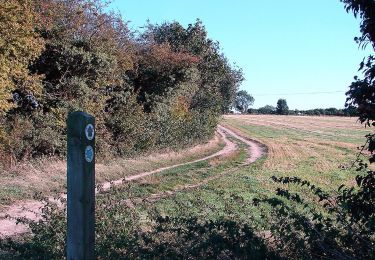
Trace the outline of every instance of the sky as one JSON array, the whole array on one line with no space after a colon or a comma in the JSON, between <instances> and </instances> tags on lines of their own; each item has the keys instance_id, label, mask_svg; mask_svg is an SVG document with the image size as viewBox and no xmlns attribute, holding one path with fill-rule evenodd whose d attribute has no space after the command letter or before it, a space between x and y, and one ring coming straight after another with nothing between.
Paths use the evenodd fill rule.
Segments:
<instances>
[{"instance_id":1,"label":"sky","mask_svg":"<svg viewBox=\"0 0 375 260\"><path fill-rule=\"evenodd\" d=\"M360 20L354 18L353 13L346 13L343 4L338 0L198 0L181 1L171 0L113 0L110 8L121 13L131 29L141 31L147 20L154 24L176 21L185 26L199 18L205 26L208 33L208 37L219 42L222 51L231 63L243 69L245 80L240 88L250 93L255 99L253 107L257 108L267 105L275 106L279 98L285 98L290 109L306 109L336 107L343 108L345 103L345 94L355 75L359 75L358 70L359 64L365 56L370 53L370 49L363 50L359 48L353 39L360 35L359 28Z\"/></svg>"}]
</instances>

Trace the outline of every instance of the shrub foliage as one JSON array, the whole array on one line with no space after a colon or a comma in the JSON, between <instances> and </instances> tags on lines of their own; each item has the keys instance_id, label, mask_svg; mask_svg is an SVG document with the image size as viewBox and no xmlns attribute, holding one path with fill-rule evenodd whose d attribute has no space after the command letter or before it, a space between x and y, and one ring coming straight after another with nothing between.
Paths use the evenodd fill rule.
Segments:
<instances>
[{"instance_id":1,"label":"shrub foliage","mask_svg":"<svg viewBox=\"0 0 375 260\"><path fill-rule=\"evenodd\" d=\"M199 20L185 28L178 23L148 24L142 33L133 33L119 14L106 11L106 6L100 0L39 0L35 1L11 0L0 4L1 21L0 46L1 67L0 72L0 151L2 164L11 165L20 160L43 155L65 155L65 120L69 111L82 110L96 116L98 140L98 157L126 156L168 146L183 146L208 138L213 134L219 115L232 104L238 87L243 79L241 70L233 67L221 52L218 43L208 38L205 27Z\"/></svg>"}]
</instances>

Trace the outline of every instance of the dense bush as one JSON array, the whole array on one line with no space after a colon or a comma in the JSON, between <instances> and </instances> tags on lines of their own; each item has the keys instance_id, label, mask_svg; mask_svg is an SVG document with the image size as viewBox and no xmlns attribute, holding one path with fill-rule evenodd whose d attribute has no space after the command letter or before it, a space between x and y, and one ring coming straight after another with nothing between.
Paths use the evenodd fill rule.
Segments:
<instances>
[{"instance_id":1,"label":"dense bush","mask_svg":"<svg viewBox=\"0 0 375 260\"><path fill-rule=\"evenodd\" d=\"M105 11L106 7L100 0L40 0L34 1L12 0L1 4L0 10L6 19L0 22L2 30L0 36L1 42L14 41L13 53L10 45L2 49L0 75L0 156L0 164L12 165L21 160L43 155L65 155L65 121L70 111L82 110L94 115L96 119L97 145L98 157L128 156L152 149L189 145L212 136L220 114L228 109L234 99L238 86L243 79L241 70L232 67L221 52L218 43L207 38L207 32L200 21L185 28L176 22L159 25L148 24L144 32L136 34L130 30L119 14ZM27 15L18 15L23 11Z\"/></svg>"}]
</instances>

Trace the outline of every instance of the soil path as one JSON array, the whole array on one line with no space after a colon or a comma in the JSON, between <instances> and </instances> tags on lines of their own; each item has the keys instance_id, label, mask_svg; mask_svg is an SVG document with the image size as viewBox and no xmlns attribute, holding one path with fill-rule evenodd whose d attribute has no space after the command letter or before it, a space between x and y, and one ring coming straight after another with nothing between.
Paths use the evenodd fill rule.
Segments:
<instances>
[{"instance_id":1,"label":"soil path","mask_svg":"<svg viewBox=\"0 0 375 260\"><path fill-rule=\"evenodd\" d=\"M107 190L114 186L141 178L170 169L210 159L216 157L228 156L237 150L237 145L227 138L228 135L245 143L248 147L248 157L245 164L249 164L252 163L261 157L266 151L265 147L260 143L243 137L231 130L223 126L219 125L217 130L222 137L225 144L225 147L221 150L211 155L192 161L161 168L151 171L141 173L110 182L101 183L100 188L95 191ZM4 212L0 212L0 237L6 237L13 236L28 232L28 227L21 224L17 224L17 218L24 218L32 220L37 220L41 218L42 208L45 204L43 202L34 200L25 200L8 206ZM206 183L211 179L207 179L201 183L184 187L187 188L192 188L200 186L205 183ZM66 194L62 194L61 197L66 197ZM159 193L156 197L162 197Z\"/></svg>"},{"instance_id":2,"label":"soil path","mask_svg":"<svg viewBox=\"0 0 375 260\"><path fill-rule=\"evenodd\" d=\"M267 147L263 144L255 140L245 138L238 134L232 130L219 124L218 129L231 136L241 141L247 145L248 156L245 162L239 166L231 169L224 172L211 177L205 179L199 182L192 184L185 185L176 189L152 194L144 198L130 198L122 201L119 203L123 203L132 209L137 203L142 203L145 201L152 202L175 195L178 192L195 189L212 181L234 172L240 168L244 166L248 165L254 162L260 158L267 153Z\"/></svg>"},{"instance_id":3,"label":"soil path","mask_svg":"<svg viewBox=\"0 0 375 260\"><path fill-rule=\"evenodd\" d=\"M217 152L211 155L192 161L185 163L178 164L170 166L160 168L152 171L140 173L135 175L125 177L118 180L103 183L101 189L105 191L109 189L113 186L119 185L123 183L124 182L131 181L151 175L157 173L167 170L182 166L191 164L207 160L216 157L224 156L228 155L232 153L237 149L237 145L228 139L226 133L226 128L222 127L223 128L218 128L218 132L222 137L225 144L224 148Z\"/></svg>"},{"instance_id":4,"label":"soil path","mask_svg":"<svg viewBox=\"0 0 375 260\"><path fill-rule=\"evenodd\" d=\"M254 162L264 155L267 151L267 149L265 145L257 141L250 139L245 138L242 136L233 131L228 128L221 125L218 125L218 129L241 141L247 145L248 147L248 157L245 164L249 164Z\"/></svg>"}]
</instances>

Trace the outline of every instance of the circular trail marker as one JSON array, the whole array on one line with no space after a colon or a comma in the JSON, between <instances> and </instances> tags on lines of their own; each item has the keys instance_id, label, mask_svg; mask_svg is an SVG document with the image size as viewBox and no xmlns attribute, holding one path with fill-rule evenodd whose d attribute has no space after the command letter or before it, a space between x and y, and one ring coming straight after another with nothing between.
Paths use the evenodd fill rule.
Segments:
<instances>
[{"instance_id":1,"label":"circular trail marker","mask_svg":"<svg viewBox=\"0 0 375 260\"><path fill-rule=\"evenodd\" d=\"M94 152L92 146L90 146L90 145L86 147L85 150L85 160L90 163L91 162L93 161L94 156Z\"/></svg>"},{"instance_id":2,"label":"circular trail marker","mask_svg":"<svg viewBox=\"0 0 375 260\"><path fill-rule=\"evenodd\" d=\"M79 111L69 113L67 121L67 217L66 248L66 259L95 259L95 165L95 118L87 113Z\"/></svg>"},{"instance_id":3,"label":"circular trail marker","mask_svg":"<svg viewBox=\"0 0 375 260\"><path fill-rule=\"evenodd\" d=\"M87 139L91 141L92 140L93 140L95 133L95 132L94 128L92 124L88 124L85 128L85 134Z\"/></svg>"}]
</instances>

